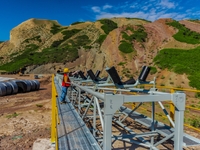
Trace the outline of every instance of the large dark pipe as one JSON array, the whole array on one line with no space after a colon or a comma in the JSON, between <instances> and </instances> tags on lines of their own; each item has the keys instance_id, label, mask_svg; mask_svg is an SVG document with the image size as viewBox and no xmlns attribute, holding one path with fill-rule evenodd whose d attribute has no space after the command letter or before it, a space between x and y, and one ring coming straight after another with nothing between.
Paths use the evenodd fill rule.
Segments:
<instances>
[{"instance_id":1,"label":"large dark pipe","mask_svg":"<svg viewBox=\"0 0 200 150\"><path fill-rule=\"evenodd\" d=\"M31 81L35 82L36 86L35 90L39 90L40 88L40 82L37 80L33 80Z\"/></svg>"},{"instance_id":2,"label":"large dark pipe","mask_svg":"<svg viewBox=\"0 0 200 150\"><path fill-rule=\"evenodd\" d=\"M87 79L84 75L84 73L80 70L78 73L84 81L85 80Z\"/></svg>"},{"instance_id":3,"label":"large dark pipe","mask_svg":"<svg viewBox=\"0 0 200 150\"><path fill-rule=\"evenodd\" d=\"M115 84L122 85L122 84L121 80L114 66L112 67L107 70L106 70L112 79L114 83Z\"/></svg>"},{"instance_id":4,"label":"large dark pipe","mask_svg":"<svg viewBox=\"0 0 200 150\"><path fill-rule=\"evenodd\" d=\"M23 92L23 93L27 92L27 84L24 82L20 80L15 80L14 82L17 84L18 88L18 92Z\"/></svg>"},{"instance_id":5,"label":"large dark pipe","mask_svg":"<svg viewBox=\"0 0 200 150\"><path fill-rule=\"evenodd\" d=\"M2 96L6 95L6 89L5 84L4 86L1 82L0 84L0 96Z\"/></svg>"},{"instance_id":6,"label":"large dark pipe","mask_svg":"<svg viewBox=\"0 0 200 150\"><path fill-rule=\"evenodd\" d=\"M27 92L31 91L31 83L27 80L22 80L22 82L24 82L27 86L27 91L26 89Z\"/></svg>"},{"instance_id":7,"label":"large dark pipe","mask_svg":"<svg viewBox=\"0 0 200 150\"><path fill-rule=\"evenodd\" d=\"M145 82L148 75L150 71L150 67L146 66L143 66L143 67L138 79L140 80L138 81L141 81Z\"/></svg>"},{"instance_id":8,"label":"large dark pipe","mask_svg":"<svg viewBox=\"0 0 200 150\"><path fill-rule=\"evenodd\" d=\"M25 80L31 84L31 91L34 91L36 88L36 83L34 81L30 80Z\"/></svg>"},{"instance_id":9,"label":"large dark pipe","mask_svg":"<svg viewBox=\"0 0 200 150\"><path fill-rule=\"evenodd\" d=\"M88 74L90 78L94 81L96 80L95 76L92 70L91 69L87 71Z\"/></svg>"},{"instance_id":10,"label":"large dark pipe","mask_svg":"<svg viewBox=\"0 0 200 150\"><path fill-rule=\"evenodd\" d=\"M95 77L98 78L100 73L100 71L98 69L95 74Z\"/></svg>"},{"instance_id":11,"label":"large dark pipe","mask_svg":"<svg viewBox=\"0 0 200 150\"><path fill-rule=\"evenodd\" d=\"M2 82L2 83L6 88L6 95L8 95L12 94L12 88L10 84L6 82Z\"/></svg>"},{"instance_id":12,"label":"large dark pipe","mask_svg":"<svg viewBox=\"0 0 200 150\"><path fill-rule=\"evenodd\" d=\"M12 89L12 94L16 94L18 92L18 88L17 84L13 81L8 81L7 83L11 85Z\"/></svg>"},{"instance_id":13,"label":"large dark pipe","mask_svg":"<svg viewBox=\"0 0 200 150\"><path fill-rule=\"evenodd\" d=\"M38 90L40 89L40 82L37 80L12 80L10 81L4 82L0 82L0 96L8 95L11 94L15 94L19 92L23 92L23 93L31 91Z\"/></svg>"}]
</instances>

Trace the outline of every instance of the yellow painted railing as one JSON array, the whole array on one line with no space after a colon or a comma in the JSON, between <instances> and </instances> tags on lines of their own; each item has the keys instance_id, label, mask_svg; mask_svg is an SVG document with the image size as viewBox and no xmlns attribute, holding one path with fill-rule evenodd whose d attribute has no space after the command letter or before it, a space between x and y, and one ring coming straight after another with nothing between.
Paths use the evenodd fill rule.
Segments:
<instances>
[{"instance_id":1,"label":"yellow painted railing","mask_svg":"<svg viewBox=\"0 0 200 150\"><path fill-rule=\"evenodd\" d=\"M190 89L181 88L167 87L158 86L157 88L161 88L170 89L171 93L174 93L176 91L183 91L194 92L198 93L196 92L200 92L200 90ZM171 101L170 104L170 116L174 122L174 117L175 107L173 103ZM200 129L199 129L187 124L183 124L189 128L196 130L196 131L200 131ZM194 108L189 106L185 106L185 108L191 109L195 110L200 111L200 109Z\"/></svg>"},{"instance_id":2,"label":"yellow painted railing","mask_svg":"<svg viewBox=\"0 0 200 150\"><path fill-rule=\"evenodd\" d=\"M199 92L200 94L200 90L191 89L179 88L172 87L160 86L156 86L157 89L169 89L171 93L174 93L176 91L182 91L193 92L197 93ZM175 107L173 103L174 102L170 102L170 116L174 122ZM190 125L186 124L183 125L185 126L192 129L197 131L200 132L200 129L198 128L196 128ZM185 108L195 110L200 112L200 109L188 106L185 106ZM152 87L152 85L143 85L146 87ZM171 123L170 126L172 126Z\"/></svg>"},{"instance_id":3,"label":"yellow painted railing","mask_svg":"<svg viewBox=\"0 0 200 150\"><path fill-rule=\"evenodd\" d=\"M170 116L173 121L174 121L175 109L174 103L171 101L170 102ZM173 93L176 91L174 89L170 89L172 94ZM171 128L172 126L172 124L170 123Z\"/></svg>"},{"instance_id":4,"label":"yellow painted railing","mask_svg":"<svg viewBox=\"0 0 200 150\"><path fill-rule=\"evenodd\" d=\"M57 135L58 137L57 130L57 124L61 123L60 122L58 114L57 103L56 104L57 96L58 96L54 82L54 75L52 75L52 109L51 120L52 118L51 123L51 143L54 144L55 144L55 146L56 150L58 150L58 139Z\"/></svg>"}]
</instances>

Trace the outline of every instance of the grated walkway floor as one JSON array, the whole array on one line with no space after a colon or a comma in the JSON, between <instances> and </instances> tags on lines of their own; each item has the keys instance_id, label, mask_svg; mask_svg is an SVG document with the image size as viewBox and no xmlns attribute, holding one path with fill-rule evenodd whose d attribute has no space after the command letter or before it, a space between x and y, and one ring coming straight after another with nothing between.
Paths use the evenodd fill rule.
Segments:
<instances>
[{"instance_id":1,"label":"grated walkway floor","mask_svg":"<svg viewBox=\"0 0 200 150\"><path fill-rule=\"evenodd\" d=\"M97 142L77 112L74 107L70 102L68 98L66 96L68 104L60 104L58 99L57 98L58 112L59 110L60 123L57 127L58 131L58 135L59 149L62 150L99 150L101 149ZM148 128L150 128L151 124L151 118L148 117L136 112L131 113L131 109L122 106L120 110L125 113L130 115L128 116ZM174 129L160 122L157 122L156 127L156 131L162 135L167 136L174 132ZM200 139L198 139L189 135L184 133L183 142L184 142L186 147L200 145ZM57 89L58 95L58 97L61 93L61 87L59 83L55 79L55 84Z\"/></svg>"},{"instance_id":2,"label":"grated walkway floor","mask_svg":"<svg viewBox=\"0 0 200 150\"><path fill-rule=\"evenodd\" d=\"M150 128L151 124L151 118L148 117L136 112L132 112L131 114L131 109L128 108L124 106L123 105L120 109L120 111L126 113L126 114L130 114L129 117L133 119L143 125L149 128ZM170 134L174 132L174 129L160 122L157 122L156 127L155 127L158 132L164 136L170 135ZM184 134L183 141L186 145L184 146L193 146L200 145L200 139L198 139L189 135L185 133Z\"/></svg>"},{"instance_id":3,"label":"grated walkway floor","mask_svg":"<svg viewBox=\"0 0 200 150\"><path fill-rule=\"evenodd\" d=\"M70 102L68 98L66 97L68 103L64 104L60 104L59 101L58 97L57 100L58 109L58 113L60 118L60 123L61 124L57 125L58 132L58 136L59 150L99 150L101 149L98 144L97 142L85 124L78 114L74 107L73 106ZM57 88L58 96L62 93L61 92L61 85L60 87L55 79L56 90Z\"/></svg>"}]
</instances>

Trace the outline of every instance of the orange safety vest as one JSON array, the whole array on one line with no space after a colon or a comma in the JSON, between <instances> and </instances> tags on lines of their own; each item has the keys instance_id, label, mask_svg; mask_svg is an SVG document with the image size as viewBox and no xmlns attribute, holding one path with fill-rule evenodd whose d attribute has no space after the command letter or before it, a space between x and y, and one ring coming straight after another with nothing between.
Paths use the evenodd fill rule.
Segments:
<instances>
[{"instance_id":1,"label":"orange safety vest","mask_svg":"<svg viewBox=\"0 0 200 150\"><path fill-rule=\"evenodd\" d=\"M65 83L64 79L65 75L67 78L67 82L70 82L70 80L67 74L65 73L64 73L62 82L62 86L67 87L71 86L70 85L70 83Z\"/></svg>"}]
</instances>

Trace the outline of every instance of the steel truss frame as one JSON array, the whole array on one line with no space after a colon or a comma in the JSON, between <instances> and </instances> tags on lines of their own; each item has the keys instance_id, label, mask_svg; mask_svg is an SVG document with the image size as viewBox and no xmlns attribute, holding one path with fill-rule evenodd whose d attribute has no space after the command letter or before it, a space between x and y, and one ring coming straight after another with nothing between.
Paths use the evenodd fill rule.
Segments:
<instances>
[{"instance_id":1,"label":"steel truss frame","mask_svg":"<svg viewBox=\"0 0 200 150\"><path fill-rule=\"evenodd\" d=\"M103 148L103 150L107 150L111 149L113 140L121 140L147 147L151 149L157 150L156 146L162 143L171 138L173 138L174 142L174 149L181 150L184 145L183 140L183 127L185 104L186 97L185 93L178 92L174 93L170 93L158 92L156 88L151 88L148 94L142 95L132 95L118 94L114 94L113 91L119 91L120 93L124 91L130 91L130 89L119 89L103 88L102 84L100 84L102 87L99 87L99 85L90 86L86 86L80 85L84 82L76 81L72 81L71 91L68 96L73 104L78 108L78 112L82 119L87 121L92 120L92 132L93 136L97 139L99 143ZM123 121L132 113L138 108L139 108L141 104L146 102L152 102L152 116L151 121L150 132L138 133L133 132L132 130L123 124ZM155 102L158 102L163 110L167 116L170 122L174 127L174 132L166 136L161 140L154 144L154 137L160 134L154 127L155 125ZM175 122L172 121L164 107L161 102L164 101L168 101L171 100L175 106ZM114 122L129 132L129 135L121 135L117 136L112 134L112 122ZM124 109L123 104L127 102L139 102L139 105L128 114L121 111ZM100 120L101 126L104 131L99 131L96 123L97 119ZM140 92L143 89L132 88L132 90ZM108 92L101 93L97 90L101 90L102 88ZM102 137L96 136L97 132L101 132ZM150 137L150 142L144 139L144 137ZM92 110L93 114L88 115L88 110ZM118 117L125 113L125 118ZM61 82L60 76L56 78ZM133 138L137 138L139 140L134 140ZM105 86L109 85L105 83ZM128 86L129 88L132 86Z\"/></svg>"}]
</instances>

